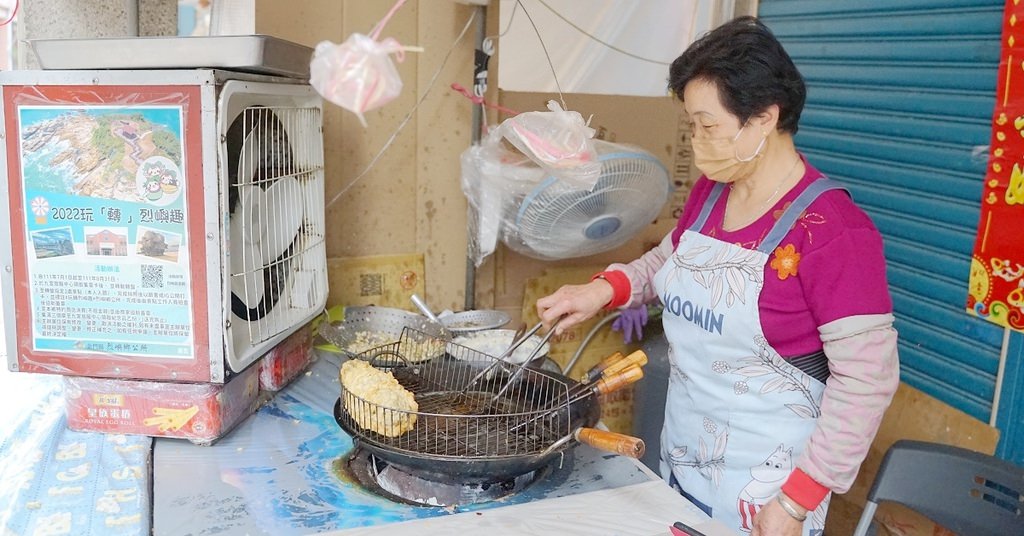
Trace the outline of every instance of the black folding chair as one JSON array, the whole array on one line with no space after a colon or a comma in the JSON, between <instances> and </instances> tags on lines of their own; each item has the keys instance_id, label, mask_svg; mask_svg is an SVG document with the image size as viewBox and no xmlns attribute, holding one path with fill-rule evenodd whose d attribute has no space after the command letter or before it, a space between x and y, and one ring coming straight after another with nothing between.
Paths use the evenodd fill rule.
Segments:
<instances>
[{"instance_id":1,"label":"black folding chair","mask_svg":"<svg viewBox=\"0 0 1024 536\"><path fill-rule=\"evenodd\" d=\"M879 502L895 502L916 511L949 530L963 536L997 536L1024 535L1024 468L991 456L951 446L918 441L900 440L893 444L885 455L868 495L866 505L853 536L867 535Z\"/></svg>"}]
</instances>

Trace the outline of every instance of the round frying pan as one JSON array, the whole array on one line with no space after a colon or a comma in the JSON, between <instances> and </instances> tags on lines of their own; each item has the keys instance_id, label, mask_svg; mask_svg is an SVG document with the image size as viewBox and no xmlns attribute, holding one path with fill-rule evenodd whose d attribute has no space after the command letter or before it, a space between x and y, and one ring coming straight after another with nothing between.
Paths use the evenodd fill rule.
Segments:
<instances>
[{"instance_id":1,"label":"round frying pan","mask_svg":"<svg viewBox=\"0 0 1024 536\"><path fill-rule=\"evenodd\" d=\"M560 374L545 371L540 372L567 384L570 392L585 396L570 397L570 402L550 410L540 418L532 417L521 423L525 433L532 421L547 419L562 423L571 423L572 427L567 433L548 442L536 451L527 454L496 456L472 456L426 453L403 448L375 439L375 435L353 425L339 397L334 409L336 421L352 438L357 445L367 449L381 459L393 465L432 480L469 482L501 482L544 467L563 452L582 442L599 449L639 458L644 454L644 442L638 438L592 428L598 423L601 413L599 394L605 394L639 379L642 375L637 365L630 368L620 366L618 370L603 378L593 374L589 376L601 378L591 384L583 385ZM538 377L532 373L519 379L515 388L529 390L531 378Z\"/></svg>"}]
</instances>

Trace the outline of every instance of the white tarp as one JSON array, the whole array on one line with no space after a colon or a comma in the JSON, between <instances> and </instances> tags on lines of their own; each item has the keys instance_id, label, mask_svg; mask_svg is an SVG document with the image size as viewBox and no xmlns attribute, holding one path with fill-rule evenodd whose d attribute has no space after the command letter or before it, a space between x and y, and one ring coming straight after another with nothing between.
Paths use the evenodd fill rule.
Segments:
<instances>
[{"instance_id":1,"label":"white tarp","mask_svg":"<svg viewBox=\"0 0 1024 536\"><path fill-rule=\"evenodd\" d=\"M648 96L666 96L668 66L691 42L712 27L732 17L735 0L645 0L641 2L625 0L501 0L499 29L506 32L498 41L498 85L501 90L532 92L558 92L538 34L547 48L562 92ZM645 61L617 51L580 32L565 20L598 39L630 54L653 61ZM535 32L531 20L538 26Z\"/></svg>"}]
</instances>

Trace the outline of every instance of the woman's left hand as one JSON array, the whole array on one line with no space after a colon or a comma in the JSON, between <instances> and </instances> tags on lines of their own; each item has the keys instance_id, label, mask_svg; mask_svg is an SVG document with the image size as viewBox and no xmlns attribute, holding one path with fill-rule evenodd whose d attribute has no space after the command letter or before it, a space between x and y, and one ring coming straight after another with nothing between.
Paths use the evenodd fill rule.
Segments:
<instances>
[{"instance_id":1,"label":"woman's left hand","mask_svg":"<svg viewBox=\"0 0 1024 536\"><path fill-rule=\"evenodd\" d=\"M776 500L772 499L766 505L762 507L754 517L752 525L751 536L800 536L802 533L803 523L798 521L788 514Z\"/></svg>"}]
</instances>

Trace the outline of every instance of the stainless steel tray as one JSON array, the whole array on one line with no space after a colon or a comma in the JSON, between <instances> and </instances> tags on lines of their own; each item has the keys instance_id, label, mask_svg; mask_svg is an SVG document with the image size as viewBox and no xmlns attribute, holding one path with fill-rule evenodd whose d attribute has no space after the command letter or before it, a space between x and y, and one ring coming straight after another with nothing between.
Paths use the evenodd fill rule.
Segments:
<instances>
[{"instance_id":1,"label":"stainless steel tray","mask_svg":"<svg viewBox=\"0 0 1024 536\"><path fill-rule=\"evenodd\" d=\"M309 65L313 50L303 45L265 35L232 36L144 37L83 39L47 39L30 41L40 66L47 70L116 69L174 69L215 68L308 79Z\"/></svg>"}]
</instances>

